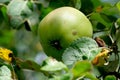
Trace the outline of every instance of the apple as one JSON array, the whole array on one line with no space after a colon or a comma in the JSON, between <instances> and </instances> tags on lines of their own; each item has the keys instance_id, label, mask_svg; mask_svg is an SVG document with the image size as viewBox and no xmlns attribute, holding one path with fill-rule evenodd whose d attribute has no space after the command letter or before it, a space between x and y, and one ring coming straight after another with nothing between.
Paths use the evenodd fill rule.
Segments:
<instances>
[{"instance_id":1,"label":"apple","mask_svg":"<svg viewBox=\"0 0 120 80\"><path fill-rule=\"evenodd\" d=\"M47 55L57 59L57 60L61 60L62 58L62 54L64 51L71 43L72 42L77 39L81 37L92 37L93 31L91 23L89 20L83 13L76 9L71 7L61 7L59 8L58 8L52 11L42 19L39 25L38 30L38 34L40 41L40 42L42 46L44 51Z\"/></svg>"}]
</instances>

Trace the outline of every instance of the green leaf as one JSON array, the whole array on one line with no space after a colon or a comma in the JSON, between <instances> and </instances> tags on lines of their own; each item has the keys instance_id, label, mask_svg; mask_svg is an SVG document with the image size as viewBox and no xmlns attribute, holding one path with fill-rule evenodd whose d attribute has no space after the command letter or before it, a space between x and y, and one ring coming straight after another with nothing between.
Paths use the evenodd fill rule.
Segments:
<instances>
[{"instance_id":1,"label":"green leaf","mask_svg":"<svg viewBox=\"0 0 120 80\"><path fill-rule=\"evenodd\" d=\"M81 7L81 0L70 0L69 3L69 5L79 10Z\"/></svg>"},{"instance_id":2,"label":"green leaf","mask_svg":"<svg viewBox=\"0 0 120 80\"><path fill-rule=\"evenodd\" d=\"M27 30L29 30L33 31L33 33L37 34L37 28L39 21L39 14L37 10L38 9L34 7L37 6L33 3L29 1L19 0L13 0L8 4L7 8L8 6L8 16L9 14L11 24L13 28L17 29L22 28L20 27L24 24Z\"/></svg>"},{"instance_id":3,"label":"green leaf","mask_svg":"<svg viewBox=\"0 0 120 80\"><path fill-rule=\"evenodd\" d=\"M76 61L81 60L92 60L96 55L97 54L101 51L101 48L98 48L98 46L95 40L92 39L87 37L84 37L80 38L74 41L64 52L62 58L63 62L68 66L71 67Z\"/></svg>"},{"instance_id":4,"label":"green leaf","mask_svg":"<svg viewBox=\"0 0 120 80\"><path fill-rule=\"evenodd\" d=\"M12 75L10 70L6 65L5 67L4 65L0 67L0 80L13 80L12 77Z\"/></svg>"},{"instance_id":5,"label":"green leaf","mask_svg":"<svg viewBox=\"0 0 120 80\"><path fill-rule=\"evenodd\" d=\"M0 3L4 3L9 2L12 0L0 0Z\"/></svg>"},{"instance_id":6,"label":"green leaf","mask_svg":"<svg viewBox=\"0 0 120 80\"><path fill-rule=\"evenodd\" d=\"M119 11L116 6L104 6L101 12L102 13L109 16L119 17L120 15Z\"/></svg>"},{"instance_id":7,"label":"green leaf","mask_svg":"<svg viewBox=\"0 0 120 80\"><path fill-rule=\"evenodd\" d=\"M82 8L81 7L81 0L76 0L75 8L78 9Z\"/></svg>"},{"instance_id":8,"label":"green leaf","mask_svg":"<svg viewBox=\"0 0 120 80\"><path fill-rule=\"evenodd\" d=\"M38 4L42 4L42 6L46 8L47 7L49 6L49 2L51 1L48 0L33 0L33 2Z\"/></svg>"},{"instance_id":9,"label":"green leaf","mask_svg":"<svg viewBox=\"0 0 120 80\"><path fill-rule=\"evenodd\" d=\"M101 0L101 2L106 3L113 5L117 3L119 0Z\"/></svg>"},{"instance_id":10,"label":"green leaf","mask_svg":"<svg viewBox=\"0 0 120 80\"><path fill-rule=\"evenodd\" d=\"M116 5L117 7L120 12L120 1L119 2L118 1Z\"/></svg>"},{"instance_id":11,"label":"green leaf","mask_svg":"<svg viewBox=\"0 0 120 80\"><path fill-rule=\"evenodd\" d=\"M81 6L80 11L81 11L85 14L87 15L93 12L94 8L94 6L92 2L92 0L81 0Z\"/></svg>"},{"instance_id":12,"label":"green leaf","mask_svg":"<svg viewBox=\"0 0 120 80\"><path fill-rule=\"evenodd\" d=\"M110 36L109 38L110 32L111 31L100 31L102 32L98 32L94 33L93 37L95 38L96 37L100 37L102 40L103 38L103 40L106 44L107 45L111 45L112 43Z\"/></svg>"},{"instance_id":13,"label":"green leaf","mask_svg":"<svg viewBox=\"0 0 120 80\"><path fill-rule=\"evenodd\" d=\"M18 0L13 0L8 4L7 8L8 6L8 14L10 18L11 25L14 26L12 27L17 29L20 28L23 23L27 20L31 21L29 22L30 24L30 26L36 25L37 22L38 24L38 18L39 18L37 13L36 15L37 11L35 14L34 10L32 13L32 10L30 6L28 4L29 2L28 1ZM34 20L31 20L31 16L32 18Z\"/></svg>"},{"instance_id":14,"label":"green leaf","mask_svg":"<svg viewBox=\"0 0 120 80\"><path fill-rule=\"evenodd\" d=\"M19 59L21 58L15 58L15 62L14 60L13 64L17 65L22 69L27 69L37 71L42 71L40 70L41 66L35 62L30 60L24 60L26 61Z\"/></svg>"},{"instance_id":15,"label":"green leaf","mask_svg":"<svg viewBox=\"0 0 120 80\"><path fill-rule=\"evenodd\" d=\"M8 4L7 9L8 7L8 14L10 18L11 26L12 24L13 28L17 28L16 29L20 27L20 25L24 23L24 19L30 14L31 14L31 12L27 6L27 1L19 0L13 0Z\"/></svg>"},{"instance_id":16,"label":"green leaf","mask_svg":"<svg viewBox=\"0 0 120 80\"><path fill-rule=\"evenodd\" d=\"M11 46L7 44L10 44L12 42L14 37L13 36L15 33L15 31L11 30L6 30L2 27L3 25L1 25L0 30L0 46L7 46L5 47ZM4 26L5 26L6 25L4 25ZM3 31L3 29L4 29L4 30Z\"/></svg>"},{"instance_id":17,"label":"green leaf","mask_svg":"<svg viewBox=\"0 0 120 80\"><path fill-rule=\"evenodd\" d=\"M72 80L72 73L65 73L67 74L63 74L58 76L52 76L54 77L48 80Z\"/></svg>"},{"instance_id":18,"label":"green leaf","mask_svg":"<svg viewBox=\"0 0 120 80\"><path fill-rule=\"evenodd\" d=\"M8 18L7 11L7 7L5 6L4 5L1 9L4 19L8 22Z\"/></svg>"},{"instance_id":19,"label":"green leaf","mask_svg":"<svg viewBox=\"0 0 120 80\"><path fill-rule=\"evenodd\" d=\"M115 76L113 75L110 75L106 76L104 80L117 80Z\"/></svg>"},{"instance_id":20,"label":"green leaf","mask_svg":"<svg viewBox=\"0 0 120 80\"><path fill-rule=\"evenodd\" d=\"M119 60L115 59L117 60L111 61L110 60L108 65L106 65L102 66L102 71L109 73L110 72L115 72L117 69L119 64ZM103 72L103 74L104 74L104 73Z\"/></svg>"},{"instance_id":21,"label":"green leaf","mask_svg":"<svg viewBox=\"0 0 120 80\"><path fill-rule=\"evenodd\" d=\"M72 71L72 72L75 77L80 76L80 75L86 73L84 72L88 72L92 70L92 65L89 61L83 60L85 61L77 61L74 65L71 71Z\"/></svg>"},{"instance_id":22,"label":"green leaf","mask_svg":"<svg viewBox=\"0 0 120 80\"><path fill-rule=\"evenodd\" d=\"M91 73L87 72L82 76L77 78L77 80L99 80Z\"/></svg>"},{"instance_id":23,"label":"green leaf","mask_svg":"<svg viewBox=\"0 0 120 80\"><path fill-rule=\"evenodd\" d=\"M98 30L101 29L99 30L109 29L112 24L113 23L108 22L108 20L106 16L99 13L92 13L90 17L91 22L92 21L94 28L95 31L96 29Z\"/></svg>"},{"instance_id":24,"label":"green leaf","mask_svg":"<svg viewBox=\"0 0 120 80\"><path fill-rule=\"evenodd\" d=\"M58 62L58 61L52 58L47 58L44 63L42 67L41 66L41 70L46 71L59 71L65 69L63 70L67 70L67 66L62 63L63 62Z\"/></svg>"},{"instance_id":25,"label":"green leaf","mask_svg":"<svg viewBox=\"0 0 120 80\"><path fill-rule=\"evenodd\" d=\"M39 18L39 14L35 12L32 12L31 16L29 17L28 17L27 21L31 30L34 34L37 34L38 30L37 32L38 28Z\"/></svg>"},{"instance_id":26,"label":"green leaf","mask_svg":"<svg viewBox=\"0 0 120 80\"><path fill-rule=\"evenodd\" d=\"M100 0L91 0L91 1L94 6L94 8L96 8L102 4Z\"/></svg>"},{"instance_id":27,"label":"green leaf","mask_svg":"<svg viewBox=\"0 0 120 80\"><path fill-rule=\"evenodd\" d=\"M76 62L72 69L71 70L73 74L75 80L77 78L80 80L85 78L93 80L97 80L97 78L91 73L92 69L92 65L89 61L85 60L84 61L80 61Z\"/></svg>"},{"instance_id":28,"label":"green leaf","mask_svg":"<svg viewBox=\"0 0 120 80\"><path fill-rule=\"evenodd\" d=\"M120 26L120 18L118 18L117 21L116 21L119 26Z\"/></svg>"}]
</instances>

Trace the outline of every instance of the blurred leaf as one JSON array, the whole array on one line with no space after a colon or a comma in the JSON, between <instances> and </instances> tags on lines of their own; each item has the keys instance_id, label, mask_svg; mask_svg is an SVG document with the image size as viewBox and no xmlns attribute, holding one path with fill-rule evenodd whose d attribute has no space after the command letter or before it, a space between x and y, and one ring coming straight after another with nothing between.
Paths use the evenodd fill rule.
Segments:
<instances>
[{"instance_id":1,"label":"blurred leaf","mask_svg":"<svg viewBox=\"0 0 120 80\"><path fill-rule=\"evenodd\" d=\"M34 0L33 2L38 4L42 4L43 7L48 7L49 5L50 0Z\"/></svg>"},{"instance_id":2,"label":"blurred leaf","mask_svg":"<svg viewBox=\"0 0 120 80\"><path fill-rule=\"evenodd\" d=\"M116 5L120 12L120 0L119 3L118 1Z\"/></svg>"},{"instance_id":3,"label":"blurred leaf","mask_svg":"<svg viewBox=\"0 0 120 80\"><path fill-rule=\"evenodd\" d=\"M37 34L37 28L39 21L39 14L37 12L37 8L35 8L35 4L30 1L18 0L12 0L8 5L8 16L9 14L11 24L13 28L18 29L24 24L27 30L31 31L35 34Z\"/></svg>"},{"instance_id":4,"label":"blurred leaf","mask_svg":"<svg viewBox=\"0 0 120 80\"><path fill-rule=\"evenodd\" d=\"M118 18L117 22L116 20L117 24L116 26L118 27L118 28L116 32L116 37L117 45L119 48L117 49L120 50L120 45L119 47L120 40L120 35L119 37L120 31L120 18Z\"/></svg>"},{"instance_id":5,"label":"blurred leaf","mask_svg":"<svg viewBox=\"0 0 120 80\"><path fill-rule=\"evenodd\" d=\"M74 77L78 77L81 76L86 72L90 72L92 69L92 65L89 61L83 60L85 61L77 61L74 65L71 71L72 71L72 72L74 76Z\"/></svg>"},{"instance_id":6,"label":"blurred leaf","mask_svg":"<svg viewBox=\"0 0 120 80\"><path fill-rule=\"evenodd\" d=\"M52 58L47 58L43 63L42 68L41 66L41 70L48 71L59 71L65 69L63 70L67 70L67 66L62 63L63 62L58 62L58 61Z\"/></svg>"},{"instance_id":7,"label":"blurred leaf","mask_svg":"<svg viewBox=\"0 0 120 80\"><path fill-rule=\"evenodd\" d=\"M4 22L4 18L2 10L2 8L6 6L7 5L3 5L5 4L0 3L0 28L1 28Z\"/></svg>"},{"instance_id":8,"label":"blurred leaf","mask_svg":"<svg viewBox=\"0 0 120 80\"><path fill-rule=\"evenodd\" d=\"M37 34L38 31L37 30L39 22L39 14L35 12L32 12L31 16L27 19L27 21L29 25L31 31L35 34Z\"/></svg>"},{"instance_id":9,"label":"blurred leaf","mask_svg":"<svg viewBox=\"0 0 120 80\"><path fill-rule=\"evenodd\" d=\"M91 73L92 69L92 65L89 61L83 60L85 61L80 61L76 62L71 71L72 71L74 78L74 79L78 78L78 80L84 79L97 80L97 78Z\"/></svg>"},{"instance_id":10,"label":"blurred leaf","mask_svg":"<svg viewBox=\"0 0 120 80\"><path fill-rule=\"evenodd\" d=\"M110 35L114 41L117 39L116 35L117 27L114 25L113 25L110 30Z\"/></svg>"},{"instance_id":11,"label":"blurred leaf","mask_svg":"<svg viewBox=\"0 0 120 80\"><path fill-rule=\"evenodd\" d=\"M97 41L95 41L92 39L87 37L84 37L80 38L74 41L64 52L62 58L63 62L68 66L71 67L76 61L81 60L92 60L101 50L101 48L98 48L98 46L96 42Z\"/></svg>"},{"instance_id":12,"label":"blurred leaf","mask_svg":"<svg viewBox=\"0 0 120 80\"><path fill-rule=\"evenodd\" d=\"M13 28L17 28L15 29L19 28L22 23L24 23L24 19L28 17L31 13L31 9L30 11L29 8L27 6L27 1L19 0L13 0L8 4L7 8L8 6L8 14L10 18L11 26L12 24Z\"/></svg>"},{"instance_id":13,"label":"blurred leaf","mask_svg":"<svg viewBox=\"0 0 120 80\"><path fill-rule=\"evenodd\" d=\"M65 73L67 74L63 74L58 76L52 76L54 77L48 80L72 80L72 74L70 73Z\"/></svg>"},{"instance_id":14,"label":"blurred leaf","mask_svg":"<svg viewBox=\"0 0 120 80\"><path fill-rule=\"evenodd\" d=\"M100 0L91 0L92 4L93 4L94 8L95 9L102 4Z\"/></svg>"},{"instance_id":15,"label":"blurred leaf","mask_svg":"<svg viewBox=\"0 0 120 80\"><path fill-rule=\"evenodd\" d=\"M32 1L28 1L27 4L27 5L29 8L30 9L33 11L34 6L33 8L34 5Z\"/></svg>"},{"instance_id":16,"label":"blurred leaf","mask_svg":"<svg viewBox=\"0 0 120 80\"><path fill-rule=\"evenodd\" d=\"M119 26L120 26L120 18L118 18L117 21L116 21Z\"/></svg>"},{"instance_id":17,"label":"blurred leaf","mask_svg":"<svg viewBox=\"0 0 120 80\"><path fill-rule=\"evenodd\" d=\"M101 29L99 30L109 29L111 25L111 23L109 21L108 23L106 19L105 21L105 18L99 13L92 13L90 17L90 20L93 22L94 30L97 28L98 30Z\"/></svg>"},{"instance_id":18,"label":"blurred leaf","mask_svg":"<svg viewBox=\"0 0 120 80\"><path fill-rule=\"evenodd\" d=\"M94 76L94 74L87 72L82 76L77 78L77 80L100 80L98 79Z\"/></svg>"},{"instance_id":19,"label":"blurred leaf","mask_svg":"<svg viewBox=\"0 0 120 80\"><path fill-rule=\"evenodd\" d=\"M4 3L9 2L12 0L0 0L0 3Z\"/></svg>"},{"instance_id":20,"label":"blurred leaf","mask_svg":"<svg viewBox=\"0 0 120 80\"><path fill-rule=\"evenodd\" d=\"M87 15L93 12L94 8L94 6L91 0L81 0L81 6L80 11L81 11L86 15Z\"/></svg>"},{"instance_id":21,"label":"blurred leaf","mask_svg":"<svg viewBox=\"0 0 120 80\"><path fill-rule=\"evenodd\" d=\"M11 30L8 30L2 29L6 26L4 25L2 26L1 24L0 29L0 46L8 47L13 45L13 40L14 42L13 36L15 32L16 31Z\"/></svg>"},{"instance_id":22,"label":"blurred leaf","mask_svg":"<svg viewBox=\"0 0 120 80\"><path fill-rule=\"evenodd\" d=\"M81 7L81 0L70 0L69 2L69 6L71 6L77 9L80 9Z\"/></svg>"},{"instance_id":23,"label":"blurred leaf","mask_svg":"<svg viewBox=\"0 0 120 80\"><path fill-rule=\"evenodd\" d=\"M18 65L18 67L20 67L22 69L27 69L37 71L42 71L40 70L41 66L35 62L30 60L26 60L24 61L18 58L15 58L15 61L13 61L13 64Z\"/></svg>"},{"instance_id":24,"label":"blurred leaf","mask_svg":"<svg viewBox=\"0 0 120 80\"><path fill-rule=\"evenodd\" d=\"M106 76L104 80L116 80L116 77L113 75L110 75Z\"/></svg>"},{"instance_id":25,"label":"blurred leaf","mask_svg":"<svg viewBox=\"0 0 120 80\"><path fill-rule=\"evenodd\" d=\"M69 4L70 0L50 0L49 7L54 8L62 7L63 6L69 6L67 5L71 6Z\"/></svg>"},{"instance_id":26,"label":"blurred leaf","mask_svg":"<svg viewBox=\"0 0 120 80\"><path fill-rule=\"evenodd\" d=\"M36 10L35 5L35 4L29 1L17 0L12 0L8 5L8 14L10 18L11 26L12 24L13 28L18 29L22 26L21 25L27 21L27 27L26 24L25 23L25 27L29 28L29 30L32 30L34 32L38 32L36 31L37 29L37 28L39 21L39 15Z\"/></svg>"},{"instance_id":27,"label":"blurred leaf","mask_svg":"<svg viewBox=\"0 0 120 80\"><path fill-rule=\"evenodd\" d=\"M52 7L48 7L46 8L42 8L41 11L40 20L42 20L47 14L53 10L53 8Z\"/></svg>"},{"instance_id":28,"label":"blurred leaf","mask_svg":"<svg viewBox=\"0 0 120 80\"><path fill-rule=\"evenodd\" d=\"M110 32L111 31L100 31L102 32L98 32L94 33L93 38L98 37L99 37L104 40L104 41L106 44L107 45L111 45L112 43L110 36L109 38Z\"/></svg>"},{"instance_id":29,"label":"blurred leaf","mask_svg":"<svg viewBox=\"0 0 120 80\"><path fill-rule=\"evenodd\" d=\"M8 22L8 18L7 11L7 6L3 6L2 8L1 6L1 10L4 18L6 22Z\"/></svg>"},{"instance_id":30,"label":"blurred leaf","mask_svg":"<svg viewBox=\"0 0 120 80\"><path fill-rule=\"evenodd\" d=\"M12 75L10 69L6 66L1 66L0 69L0 80L13 80L12 77Z\"/></svg>"},{"instance_id":31,"label":"blurred leaf","mask_svg":"<svg viewBox=\"0 0 120 80\"><path fill-rule=\"evenodd\" d=\"M106 3L111 5L115 5L119 0L101 0L101 2Z\"/></svg>"},{"instance_id":32,"label":"blurred leaf","mask_svg":"<svg viewBox=\"0 0 120 80\"><path fill-rule=\"evenodd\" d=\"M119 60L115 60L113 61L109 61L109 64L104 66L103 65L103 70L106 70L104 71L109 73L110 72L115 72L118 67L119 63Z\"/></svg>"},{"instance_id":33,"label":"blurred leaf","mask_svg":"<svg viewBox=\"0 0 120 80\"><path fill-rule=\"evenodd\" d=\"M105 5L102 10L102 14L103 13L110 16L110 15L115 17L119 17L120 15L120 14L116 6L112 6L108 5L109 6Z\"/></svg>"},{"instance_id":34,"label":"blurred leaf","mask_svg":"<svg viewBox=\"0 0 120 80\"><path fill-rule=\"evenodd\" d=\"M81 7L81 0L76 0L75 8L78 9L82 8Z\"/></svg>"}]
</instances>

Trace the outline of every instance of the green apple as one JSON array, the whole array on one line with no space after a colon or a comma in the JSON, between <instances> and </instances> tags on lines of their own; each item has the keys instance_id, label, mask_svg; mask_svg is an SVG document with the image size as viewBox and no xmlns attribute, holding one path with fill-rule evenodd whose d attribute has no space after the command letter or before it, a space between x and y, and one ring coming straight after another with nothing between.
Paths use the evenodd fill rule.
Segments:
<instances>
[{"instance_id":1,"label":"green apple","mask_svg":"<svg viewBox=\"0 0 120 80\"><path fill-rule=\"evenodd\" d=\"M87 37L92 37L93 31L92 26L89 20L88 19L83 13L76 9L71 7L63 7L56 9L52 11L46 16L43 18L39 25L38 31L38 35L42 46L45 53L49 56L51 56L57 59L57 60L61 60L63 51L76 39L80 37L86 36Z\"/></svg>"}]
</instances>

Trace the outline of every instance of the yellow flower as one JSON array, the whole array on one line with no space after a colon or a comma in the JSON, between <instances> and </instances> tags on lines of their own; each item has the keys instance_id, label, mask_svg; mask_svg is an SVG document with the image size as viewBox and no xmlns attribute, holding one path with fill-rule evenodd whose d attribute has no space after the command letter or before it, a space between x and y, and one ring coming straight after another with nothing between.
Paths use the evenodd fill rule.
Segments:
<instances>
[{"instance_id":1,"label":"yellow flower","mask_svg":"<svg viewBox=\"0 0 120 80\"><path fill-rule=\"evenodd\" d=\"M12 61L12 57L13 53L12 51L5 48L0 48L0 58L5 61L9 63Z\"/></svg>"},{"instance_id":2,"label":"yellow flower","mask_svg":"<svg viewBox=\"0 0 120 80\"><path fill-rule=\"evenodd\" d=\"M108 58L109 58L109 52L111 51L105 48L103 48L101 52L95 56L96 57L92 60L92 64L98 66L102 66L106 63Z\"/></svg>"}]
</instances>

